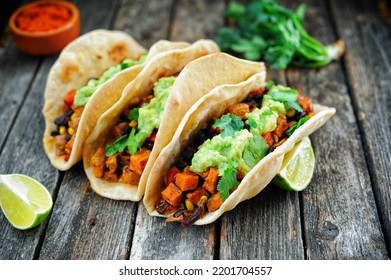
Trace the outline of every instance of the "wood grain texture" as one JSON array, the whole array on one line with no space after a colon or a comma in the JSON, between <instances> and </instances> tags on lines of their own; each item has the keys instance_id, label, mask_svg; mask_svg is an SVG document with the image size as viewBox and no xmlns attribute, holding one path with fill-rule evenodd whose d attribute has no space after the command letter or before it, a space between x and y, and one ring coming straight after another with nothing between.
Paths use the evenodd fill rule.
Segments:
<instances>
[{"instance_id":1,"label":"wood grain texture","mask_svg":"<svg viewBox=\"0 0 391 280\"><path fill-rule=\"evenodd\" d=\"M175 259L196 260L208 260L213 259L215 247L215 225L209 225L198 227L197 226L182 228L180 223L166 223L164 219L159 217L153 217L149 216L144 206L140 203L136 223L135 231L131 250L130 259L135 259L139 260L143 259L150 260L154 259L159 260L171 260Z\"/></svg>"},{"instance_id":2,"label":"wood grain texture","mask_svg":"<svg viewBox=\"0 0 391 280\"><path fill-rule=\"evenodd\" d=\"M225 8L225 1L221 0L215 1L201 0L197 1L187 0L177 0L177 7L175 11L175 17L170 34L170 40L183 40L191 43L199 39L214 39L217 35L218 28L223 25L224 21L222 16Z\"/></svg>"},{"instance_id":3,"label":"wood grain texture","mask_svg":"<svg viewBox=\"0 0 391 280\"><path fill-rule=\"evenodd\" d=\"M0 88L0 120L2 131L0 134L0 151L13 124L21 106L30 87L40 63L40 58L31 56L24 54L15 48L14 42L9 41L4 48L0 48L0 75L1 79Z\"/></svg>"},{"instance_id":4,"label":"wood grain texture","mask_svg":"<svg viewBox=\"0 0 391 280\"><path fill-rule=\"evenodd\" d=\"M349 82L353 96L353 103L358 119L360 130L363 136L365 156L367 160L374 192L386 241L388 245L388 252L391 252L391 193L390 189L391 175L391 113L390 109L391 103L391 48L390 44L391 38L391 30L389 25L382 21L375 6L375 1L337 1L331 1L331 8L338 32L345 41L348 51L345 61Z\"/></svg>"},{"instance_id":5,"label":"wood grain texture","mask_svg":"<svg viewBox=\"0 0 391 280\"><path fill-rule=\"evenodd\" d=\"M133 1L127 0L123 0L121 3L121 7L115 20L114 29L124 30L138 41L146 48L148 48L160 39L168 39L168 32L170 24L170 13L174 0L167 0L163 1L155 0L146 1L140 0Z\"/></svg>"},{"instance_id":6,"label":"wood grain texture","mask_svg":"<svg viewBox=\"0 0 391 280\"><path fill-rule=\"evenodd\" d=\"M129 254L129 245L131 237L131 229L134 222L135 208L137 204L131 202L110 200L99 196L90 187L81 164L79 164L70 171L66 173L61 187L45 237L39 257L41 259L126 259Z\"/></svg>"},{"instance_id":7,"label":"wood grain texture","mask_svg":"<svg viewBox=\"0 0 391 280\"><path fill-rule=\"evenodd\" d=\"M288 79L289 85L295 88L299 88L304 95L309 95L317 103L336 108L337 114L323 127L312 136L312 141L315 151L317 162L313 179L310 185L303 193L303 213L307 251L307 258L312 259L387 259L387 254L375 203L360 136L342 68L337 61L327 66L317 70L308 70L289 68L288 73ZM307 1L310 8L306 16L306 26L314 37L327 44L337 40L333 35L332 25L327 13L327 7L317 1Z\"/></svg>"},{"instance_id":8,"label":"wood grain texture","mask_svg":"<svg viewBox=\"0 0 391 280\"><path fill-rule=\"evenodd\" d=\"M44 84L49 67L53 60L51 62L42 66L24 102L19 114L14 122L12 130L1 154L0 165L0 174L21 173L33 177L47 187L50 193L54 194L58 177L58 172L52 168L44 152L42 144L42 136L44 129L44 120L41 111L43 100ZM45 231L48 220L32 230L20 231L15 229L9 224L4 215L0 212L0 259L32 259L39 248L38 246Z\"/></svg>"}]
</instances>

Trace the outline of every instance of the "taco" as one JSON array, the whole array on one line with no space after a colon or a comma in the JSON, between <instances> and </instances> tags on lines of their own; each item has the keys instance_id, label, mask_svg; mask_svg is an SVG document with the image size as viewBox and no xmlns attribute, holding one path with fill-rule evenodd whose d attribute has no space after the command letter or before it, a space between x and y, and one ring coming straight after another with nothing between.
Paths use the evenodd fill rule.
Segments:
<instances>
[{"instance_id":1,"label":"taco","mask_svg":"<svg viewBox=\"0 0 391 280\"><path fill-rule=\"evenodd\" d=\"M158 41L148 52L131 37L123 32L117 31L96 30L83 35L68 45L62 52L49 73L45 93L45 104L43 109L46 125L43 140L45 151L53 166L61 170L67 170L82 158L82 148L85 140L93 129L99 116L116 102L120 97L125 86L136 77L146 63L154 56L165 51L187 47L189 43L179 42L174 43L166 41Z\"/></svg>"},{"instance_id":2,"label":"taco","mask_svg":"<svg viewBox=\"0 0 391 280\"><path fill-rule=\"evenodd\" d=\"M175 51L172 57L161 55L152 60L135 79L127 86L121 99L101 117L91 136L87 139L83 155L84 167L92 188L102 196L114 199L139 201L144 193L146 183L155 160L159 153L170 141L176 130L179 123L188 110L197 100L217 86L226 83L235 83L247 78L256 73L264 70L264 64L249 62L244 63L223 53L205 54L217 51L217 47L210 41L200 40L187 49ZM201 53L193 51L200 48L204 49ZM240 67L238 71L231 70ZM197 59L200 55L206 55Z\"/></svg>"},{"instance_id":3,"label":"taco","mask_svg":"<svg viewBox=\"0 0 391 280\"><path fill-rule=\"evenodd\" d=\"M192 106L183 118L170 142L161 152L155 161L148 180L143 201L148 213L155 216L167 217L165 221L179 221L184 227L193 224L200 225L212 223L225 212L234 208L242 201L253 197L263 190L278 172L285 154L293 148L296 143L319 128L335 113L335 109L313 104L311 99L300 94L296 90L282 86L276 86L271 83L265 84L265 73L258 73L240 83L222 85L200 99Z\"/></svg>"}]
</instances>

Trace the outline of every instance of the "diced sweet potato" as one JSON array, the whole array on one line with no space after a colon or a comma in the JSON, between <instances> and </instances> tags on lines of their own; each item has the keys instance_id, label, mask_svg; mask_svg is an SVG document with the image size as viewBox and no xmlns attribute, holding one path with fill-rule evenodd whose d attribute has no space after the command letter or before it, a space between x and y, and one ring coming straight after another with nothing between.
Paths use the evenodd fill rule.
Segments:
<instances>
[{"instance_id":1,"label":"diced sweet potato","mask_svg":"<svg viewBox=\"0 0 391 280\"><path fill-rule=\"evenodd\" d=\"M172 205L174 206L178 206L181 202L182 198L182 192L174 183L170 183L162 192L162 198Z\"/></svg>"},{"instance_id":2,"label":"diced sweet potato","mask_svg":"<svg viewBox=\"0 0 391 280\"><path fill-rule=\"evenodd\" d=\"M95 153L92 157L90 163L93 168L94 175L99 178L100 178L103 176L105 165L105 149L102 147L100 147Z\"/></svg>"},{"instance_id":3,"label":"diced sweet potato","mask_svg":"<svg viewBox=\"0 0 391 280\"><path fill-rule=\"evenodd\" d=\"M136 153L130 157L130 169L141 175L148 161L151 151L145 148L142 149L142 150Z\"/></svg>"},{"instance_id":4,"label":"diced sweet potato","mask_svg":"<svg viewBox=\"0 0 391 280\"><path fill-rule=\"evenodd\" d=\"M186 193L187 198L195 205L197 205L199 201L202 196L209 196L208 192L203 188L199 187L193 191Z\"/></svg>"},{"instance_id":5,"label":"diced sweet potato","mask_svg":"<svg viewBox=\"0 0 391 280\"><path fill-rule=\"evenodd\" d=\"M170 204L165 200L162 197L156 205L155 208L158 213L163 214L168 214L173 212L177 210L179 208L176 206L174 206Z\"/></svg>"},{"instance_id":6,"label":"diced sweet potato","mask_svg":"<svg viewBox=\"0 0 391 280\"><path fill-rule=\"evenodd\" d=\"M118 181L118 177L117 173L114 173L104 172L103 179L111 182L116 182Z\"/></svg>"},{"instance_id":7,"label":"diced sweet potato","mask_svg":"<svg viewBox=\"0 0 391 280\"><path fill-rule=\"evenodd\" d=\"M115 173L117 169L118 165L118 161L117 160L118 156L119 155L115 154L106 159L105 164L108 170L107 172L110 173Z\"/></svg>"},{"instance_id":8,"label":"diced sweet potato","mask_svg":"<svg viewBox=\"0 0 391 280\"><path fill-rule=\"evenodd\" d=\"M207 177L206 177L202 186L205 189L211 194L213 194L216 192L217 188L218 176L219 176L218 169L217 167L210 167L209 170Z\"/></svg>"},{"instance_id":9,"label":"diced sweet potato","mask_svg":"<svg viewBox=\"0 0 391 280\"><path fill-rule=\"evenodd\" d=\"M211 197L206 204L208 211L211 212L215 211L220 208L223 203L222 198L221 200L220 193L218 192L211 196Z\"/></svg>"},{"instance_id":10,"label":"diced sweet potato","mask_svg":"<svg viewBox=\"0 0 391 280\"><path fill-rule=\"evenodd\" d=\"M227 108L227 112L237 116L241 118L241 119L245 119L246 118L245 115L250 112L249 105L246 103L237 103Z\"/></svg>"},{"instance_id":11,"label":"diced sweet potato","mask_svg":"<svg viewBox=\"0 0 391 280\"><path fill-rule=\"evenodd\" d=\"M273 132L274 136L275 134L279 139L283 134L289 127L287 123L287 120L285 115L279 114L277 121L277 127Z\"/></svg>"},{"instance_id":12,"label":"diced sweet potato","mask_svg":"<svg viewBox=\"0 0 391 280\"><path fill-rule=\"evenodd\" d=\"M182 191L186 191L193 190L197 187L199 179L197 175L193 173L189 172L181 172L175 175L175 183Z\"/></svg>"},{"instance_id":13,"label":"diced sweet potato","mask_svg":"<svg viewBox=\"0 0 391 280\"><path fill-rule=\"evenodd\" d=\"M312 110L312 102L310 98L306 96L299 95L298 97L298 101L300 105L304 110L307 114L311 112Z\"/></svg>"},{"instance_id":14,"label":"diced sweet potato","mask_svg":"<svg viewBox=\"0 0 391 280\"><path fill-rule=\"evenodd\" d=\"M133 171L127 168L123 168L123 170L122 174L119 179L119 181L124 183L126 184L130 184L135 185L139 183L140 179L140 175Z\"/></svg>"},{"instance_id":15,"label":"diced sweet potato","mask_svg":"<svg viewBox=\"0 0 391 280\"><path fill-rule=\"evenodd\" d=\"M119 159L119 163L123 166L129 166L130 164L130 157L129 155L125 155L121 153Z\"/></svg>"},{"instance_id":16,"label":"diced sweet potato","mask_svg":"<svg viewBox=\"0 0 391 280\"><path fill-rule=\"evenodd\" d=\"M267 132L263 134L262 135L262 136L264 139L267 145L270 147L274 144L274 140L273 136L271 132Z\"/></svg>"}]
</instances>

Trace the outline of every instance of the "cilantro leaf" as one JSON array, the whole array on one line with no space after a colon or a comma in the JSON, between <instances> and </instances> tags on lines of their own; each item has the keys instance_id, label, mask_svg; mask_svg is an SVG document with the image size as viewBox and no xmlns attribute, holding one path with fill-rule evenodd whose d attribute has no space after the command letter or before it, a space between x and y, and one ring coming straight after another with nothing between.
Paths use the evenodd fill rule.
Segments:
<instances>
[{"instance_id":1,"label":"cilantro leaf","mask_svg":"<svg viewBox=\"0 0 391 280\"><path fill-rule=\"evenodd\" d=\"M138 121L139 115L139 108L136 107L130 110L128 115L128 119L132 121L133 120Z\"/></svg>"},{"instance_id":2,"label":"cilantro leaf","mask_svg":"<svg viewBox=\"0 0 391 280\"><path fill-rule=\"evenodd\" d=\"M243 158L247 166L251 168L253 168L267 153L269 149L269 147L266 143L262 136L256 135L250 139L243 152Z\"/></svg>"},{"instance_id":3,"label":"cilantro leaf","mask_svg":"<svg viewBox=\"0 0 391 280\"><path fill-rule=\"evenodd\" d=\"M230 191L231 190L237 187L239 183L237 180L237 172L236 168L233 166L229 168L228 168L224 171L223 175L220 179L217 185L217 189L220 193L220 198L224 201L229 197Z\"/></svg>"},{"instance_id":4,"label":"cilantro leaf","mask_svg":"<svg viewBox=\"0 0 391 280\"><path fill-rule=\"evenodd\" d=\"M286 105L296 110L296 111L303 112L303 110L299 104L297 99L298 95L298 91L290 88L288 87L279 86L275 86L270 89L270 93L269 94L272 98L273 100L281 102Z\"/></svg>"},{"instance_id":5,"label":"cilantro leaf","mask_svg":"<svg viewBox=\"0 0 391 280\"><path fill-rule=\"evenodd\" d=\"M235 132L235 131L239 131L244 128L244 124L240 117L237 116L229 113L224 115L220 118L221 119L216 120L213 126L213 128L220 128L222 137L233 136Z\"/></svg>"},{"instance_id":6,"label":"cilantro leaf","mask_svg":"<svg viewBox=\"0 0 391 280\"><path fill-rule=\"evenodd\" d=\"M106 145L105 152L106 157L112 156L118 152L122 152L125 150L127 141L128 135L124 135L114 141L113 145Z\"/></svg>"},{"instance_id":7,"label":"cilantro leaf","mask_svg":"<svg viewBox=\"0 0 391 280\"><path fill-rule=\"evenodd\" d=\"M305 116L307 117L302 118L288 129L285 133L289 136L291 136L294 132L297 129L307 121L310 119L310 116Z\"/></svg>"},{"instance_id":8,"label":"cilantro leaf","mask_svg":"<svg viewBox=\"0 0 391 280\"><path fill-rule=\"evenodd\" d=\"M134 154L141 149L141 146L142 144L148 136L145 132L141 131L140 131L136 133L136 129L134 128L133 128L126 142L126 145L128 149L129 154L132 155Z\"/></svg>"}]
</instances>

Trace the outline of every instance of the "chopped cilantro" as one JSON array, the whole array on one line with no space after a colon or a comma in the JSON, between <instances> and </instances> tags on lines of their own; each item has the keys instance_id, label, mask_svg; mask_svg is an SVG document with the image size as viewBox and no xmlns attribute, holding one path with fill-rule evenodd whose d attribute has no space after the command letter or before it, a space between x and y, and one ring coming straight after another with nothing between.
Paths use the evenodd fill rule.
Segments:
<instances>
[{"instance_id":1,"label":"chopped cilantro","mask_svg":"<svg viewBox=\"0 0 391 280\"><path fill-rule=\"evenodd\" d=\"M128 119L131 120L133 120L138 121L139 115L139 108L134 108L130 110L128 115Z\"/></svg>"},{"instance_id":2,"label":"chopped cilantro","mask_svg":"<svg viewBox=\"0 0 391 280\"><path fill-rule=\"evenodd\" d=\"M269 148L265 141L261 136L257 135L256 135L250 139L249 142L245 148L243 152L243 158L246 164L251 168L253 168L266 154Z\"/></svg>"},{"instance_id":3,"label":"chopped cilantro","mask_svg":"<svg viewBox=\"0 0 391 280\"><path fill-rule=\"evenodd\" d=\"M223 175L219 181L217 187L218 191L220 192L220 196L223 201L225 201L228 197L230 193L230 189L231 190L237 187L239 183L237 180L237 171L235 166L231 166L231 167L226 169L223 174Z\"/></svg>"},{"instance_id":4,"label":"chopped cilantro","mask_svg":"<svg viewBox=\"0 0 391 280\"><path fill-rule=\"evenodd\" d=\"M127 141L128 135L123 135L115 141L114 141L113 145L106 145L105 152L106 157L112 156L113 155L118 152L122 152L125 150Z\"/></svg>"},{"instance_id":5,"label":"chopped cilantro","mask_svg":"<svg viewBox=\"0 0 391 280\"><path fill-rule=\"evenodd\" d=\"M285 133L289 136L291 136L294 132L297 129L307 121L310 119L310 116L308 116L301 118L301 119L289 128Z\"/></svg>"},{"instance_id":6,"label":"chopped cilantro","mask_svg":"<svg viewBox=\"0 0 391 280\"><path fill-rule=\"evenodd\" d=\"M221 135L223 138L229 136L233 136L235 131L239 131L244 128L244 124L240 117L237 116L229 113L225 115L224 115L214 123L213 128L220 128L221 130Z\"/></svg>"},{"instance_id":7,"label":"chopped cilantro","mask_svg":"<svg viewBox=\"0 0 391 280\"><path fill-rule=\"evenodd\" d=\"M300 106L297 99L298 95L298 91L290 88L282 86L278 85L280 86L273 86L270 90L269 94L272 98L274 100L282 103L296 110L296 111L303 112L303 110Z\"/></svg>"}]
</instances>

